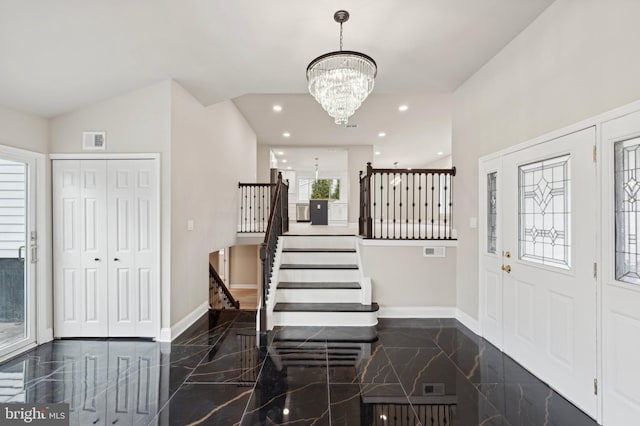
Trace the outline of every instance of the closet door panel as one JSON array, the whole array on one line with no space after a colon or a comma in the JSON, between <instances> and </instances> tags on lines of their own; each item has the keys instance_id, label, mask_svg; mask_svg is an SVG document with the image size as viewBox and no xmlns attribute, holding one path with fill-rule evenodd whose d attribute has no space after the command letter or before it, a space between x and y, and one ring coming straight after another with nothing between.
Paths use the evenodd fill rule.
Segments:
<instances>
[{"instance_id":1,"label":"closet door panel","mask_svg":"<svg viewBox=\"0 0 640 426\"><path fill-rule=\"evenodd\" d=\"M123 337L128 336L151 337L157 334L157 326L158 286L156 273L157 237L155 236L157 227L157 212L155 208L156 181L155 164L152 160L118 160L109 162L107 191L109 211L114 213L109 215L108 226L112 239L109 244L110 274L113 279L110 285L110 313L109 335Z\"/></svg>"},{"instance_id":2,"label":"closet door panel","mask_svg":"<svg viewBox=\"0 0 640 426\"><path fill-rule=\"evenodd\" d=\"M107 336L107 308L104 302L107 298L107 266L106 251L107 247L106 216L106 194L104 190L106 182L106 162L102 160L60 160L53 163L54 250L55 312L55 336L60 337Z\"/></svg>"}]
</instances>

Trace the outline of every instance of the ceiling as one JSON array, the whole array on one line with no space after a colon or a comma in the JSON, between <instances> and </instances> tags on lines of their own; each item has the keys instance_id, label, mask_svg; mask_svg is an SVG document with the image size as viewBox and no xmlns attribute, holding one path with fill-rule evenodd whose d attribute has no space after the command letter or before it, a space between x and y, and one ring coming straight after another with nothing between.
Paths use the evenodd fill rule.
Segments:
<instances>
[{"instance_id":1,"label":"ceiling","mask_svg":"<svg viewBox=\"0 0 640 426\"><path fill-rule=\"evenodd\" d=\"M348 166L348 153L346 149L342 148L325 148L321 147L311 148L302 148L287 146L277 146L272 148L278 162L278 168L282 170L292 170L300 172L314 172L317 164L320 173L326 172L326 173L346 171Z\"/></svg>"},{"instance_id":2,"label":"ceiling","mask_svg":"<svg viewBox=\"0 0 640 426\"><path fill-rule=\"evenodd\" d=\"M245 0L113 0L109 1L63 0L0 1L0 105L46 117L52 117L165 79L174 79L205 105L239 97L237 104L256 131L260 143L278 143L276 125L268 123L250 103L254 101L268 105L280 99L290 100L296 110L288 127L295 130L298 143L305 145L321 143L378 144L370 136L381 123L390 129L403 129L407 116L391 116L403 96L414 94L450 93L492 57L541 13L554 0L405 0L398 2L383 0L277 0L267 1ZM363 51L375 59L379 68L374 95L353 119L359 131L336 135L339 130L323 125L321 111L306 93L305 69L312 58L338 48L338 25L332 20L333 13L340 8L348 9L352 18L344 25L344 49ZM402 137L408 144L419 145L418 136L430 140L413 123ZM429 116L413 116L415 121L430 123ZM298 125L309 126L308 135L298 129Z\"/></svg>"}]
</instances>

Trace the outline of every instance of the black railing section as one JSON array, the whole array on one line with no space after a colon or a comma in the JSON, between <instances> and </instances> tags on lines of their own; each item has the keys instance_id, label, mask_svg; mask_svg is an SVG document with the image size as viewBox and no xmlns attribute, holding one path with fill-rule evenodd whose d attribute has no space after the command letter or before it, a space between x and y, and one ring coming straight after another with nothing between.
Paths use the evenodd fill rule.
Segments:
<instances>
[{"instance_id":1,"label":"black railing section","mask_svg":"<svg viewBox=\"0 0 640 426\"><path fill-rule=\"evenodd\" d=\"M268 299L269 287L277 246L278 238L289 230L288 208L288 183L282 179L282 174L278 173L273 199L272 207L270 213L264 240L260 248L260 257L262 264L262 283L260 310L260 324L259 329L262 333L266 331L266 304Z\"/></svg>"},{"instance_id":2,"label":"black railing section","mask_svg":"<svg viewBox=\"0 0 640 426\"><path fill-rule=\"evenodd\" d=\"M271 201L275 184L267 183L239 183L240 197L240 203L239 232L244 233L260 233L265 232L268 224L268 220L271 208Z\"/></svg>"},{"instance_id":3,"label":"black railing section","mask_svg":"<svg viewBox=\"0 0 640 426\"><path fill-rule=\"evenodd\" d=\"M453 178L456 173L455 167L448 169L373 169L371 163L367 163L367 174L360 173L359 235L371 239L456 240L453 230Z\"/></svg>"},{"instance_id":4,"label":"black railing section","mask_svg":"<svg viewBox=\"0 0 640 426\"><path fill-rule=\"evenodd\" d=\"M232 308L239 309L241 304L235 299L213 266L209 262L209 274L210 278L209 291L209 301L211 308L218 309Z\"/></svg>"}]
</instances>

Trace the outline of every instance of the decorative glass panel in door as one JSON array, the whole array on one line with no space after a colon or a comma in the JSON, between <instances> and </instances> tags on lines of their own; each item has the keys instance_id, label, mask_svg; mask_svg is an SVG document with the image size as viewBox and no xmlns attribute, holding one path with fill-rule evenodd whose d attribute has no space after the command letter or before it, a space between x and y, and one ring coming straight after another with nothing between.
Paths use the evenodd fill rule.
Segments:
<instances>
[{"instance_id":1,"label":"decorative glass panel in door","mask_svg":"<svg viewBox=\"0 0 640 426\"><path fill-rule=\"evenodd\" d=\"M638 229L640 221L640 137L629 140L614 143L615 193L615 279L634 284L640 284L640 266L638 262L640 255L638 244Z\"/></svg>"},{"instance_id":2,"label":"decorative glass panel in door","mask_svg":"<svg viewBox=\"0 0 640 426\"><path fill-rule=\"evenodd\" d=\"M492 172L487 175L487 252L496 254L497 234L497 172Z\"/></svg>"},{"instance_id":3,"label":"decorative glass panel in door","mask_svg":"<svg viewBox=\"0 0 640 426\"><path fill-rule=\"evenodd\" d=\"M7 352L9 348L28 338L27 317L27 301L28 293L27 282L26 257L28 244L27 237L27 183L26 164L0 158L0 353Z\"/></svg>"}]
</instances>

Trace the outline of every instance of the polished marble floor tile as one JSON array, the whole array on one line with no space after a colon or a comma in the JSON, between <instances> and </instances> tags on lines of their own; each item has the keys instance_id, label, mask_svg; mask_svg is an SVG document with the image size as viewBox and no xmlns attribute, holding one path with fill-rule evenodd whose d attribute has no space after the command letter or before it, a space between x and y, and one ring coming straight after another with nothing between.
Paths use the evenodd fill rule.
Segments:
<instances>
[{"instance_id":1,"label":"polished marble floor tile","mask_svg":"<svg viewBox=\"0 0 640 426\"><path fill-rule=\"evenodd\" d=\"M158 343L144 340L90 339L55 340L0 365L0 402L62 402L70 404L70 425L172 425L195 424L228 425L445 425L449 426L496 425L560 425L595 426L595 422L517 363L486 341L451 319L382 319L375 328L305 327L279 327L258 342L255 330L255 312L225 310L207 313L172 343Z\"/></svg>"}]
</instances>

